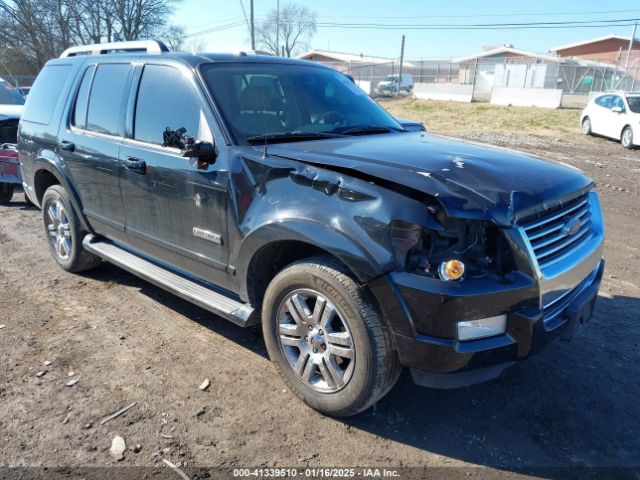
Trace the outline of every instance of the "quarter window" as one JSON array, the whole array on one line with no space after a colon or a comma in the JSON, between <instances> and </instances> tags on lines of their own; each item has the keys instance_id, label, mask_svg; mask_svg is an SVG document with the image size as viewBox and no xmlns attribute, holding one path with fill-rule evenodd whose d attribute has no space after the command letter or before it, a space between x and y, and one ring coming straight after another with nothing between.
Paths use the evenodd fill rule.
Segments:
<instances>
[{"instance_id":1,"label":"quarter window","mask_svg":"<svg viewBox=\"0 0 640 480\"><path fill-rule=\"evenodd\" d=\"M85 71L79 88L74 109L74 113L72 121L73 125L79 128L86 129L87 121L87 109L89 101L89 96L92 78L95 70L95 66L91 66Z\"/></svg>"},{"instance_id":2,"label":"quarter window","mask_svg":"<svg viewBox=\"0 0 640 480\"><path fill-rule=\"evenodd\" d=\"M123 121L122 109L124 96L131 69L130 64L103 64L98 66L91 88L88 105L86 126L87 130L110 135L119 135Z\"/></svg>"},{"instance_id":3,"label":"quarter window","mask_svg":"<svg viewBox=\"0 0 640 480\"><path fill-rule=\"evenodd\" d=\"M48 125L51 121L56 106L61 96L62 91L71 70L71 65L50 65L44 67L38 76L30 92L22 119L41 124Z\"/></svg>"},{"instance_id":4,"label":"quarter window","mask_svg":"<svg viewBox=\"0 0 640 480\"><path fill-rule=\"evenodd\" d=\"M194 137L197 141L203 134L208 136L200 102L181 71L173 67L160 65L146 65L141 78L136 104L134 126L134 139L162 146L183 149L186 137Z\"/></svg>"}]
</instances>

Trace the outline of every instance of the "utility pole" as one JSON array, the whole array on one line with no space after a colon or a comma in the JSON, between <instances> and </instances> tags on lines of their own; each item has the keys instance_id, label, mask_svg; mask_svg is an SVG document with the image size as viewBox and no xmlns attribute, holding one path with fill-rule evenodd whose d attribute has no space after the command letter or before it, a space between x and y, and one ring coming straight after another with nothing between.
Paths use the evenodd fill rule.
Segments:
<instances>
[{"instance_id":1,"label":"utility pole","mask_svg":"<svg viewBox=\"0 0 640 480\"><path fill-rule=\"evenodd\" d=\"M255 51L255 31L254 10L254 0L250 0L250 13L251 35L251 49Z\"/></svg>"},{"instance_id":2,"label":"utility pole","mask_svg":"<svg viewBox=\"0 0 640 480\"><path fill-rule=\"evenodd\" d=\"M399 96L400 90L400 86L402 77L403 65L404 56L405 40L405 35L402 35L401 48L400 61L399 68L399 72L397 86L397 93Z\"/></svg>"},{"instance_id":3,"label":"utility pole","mask_svg":"<svg viewBox=\"0 0 640 480\"><path fill-rule=\"evenodd\" d=\"M637 27L637 23L634 23L632 34L629 44L627 56L625 66L625 76L627 71L635 39L635 36Z\"/></svg>"},{"instance_id":4,"label":"utility pole","mask_svg":"<svg viewBox=\"0 0 640 480\"><path fill-rule=\"evenodd\" d=\"M279 10L280 1L276 0L276 52L280 52L279 43L279 33L280 27L279 14L280 8Z\"/></svg>"}]
</instances>

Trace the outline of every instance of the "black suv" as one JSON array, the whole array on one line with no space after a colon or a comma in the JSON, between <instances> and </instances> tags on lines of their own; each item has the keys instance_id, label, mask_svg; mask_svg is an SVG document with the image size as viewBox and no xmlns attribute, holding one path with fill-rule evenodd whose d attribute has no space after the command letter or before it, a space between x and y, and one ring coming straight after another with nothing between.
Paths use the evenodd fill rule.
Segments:
<instances>
[{"instance_id":1,"label":"black suv","mask_svg":"<svg viewBox=\"0 0 640 480\"><path fill-rule=\"evenodd\" d=\"M576 325L590 319L603 271L603 220L593 181L577 170L521 154L454 141L405 128L341 72L313 63L267 56L170 53L158 42L75 47L45 65L27 100L19 131L20 160L27 195L42 208L44 229L53 257L65 270L76 272L95 267L104 259L243 327L261 322L268 354L287 385L312 408L336 416L352 415L369 407L392 388L403 366L410 367L416 384L452 388L489 380L556 337L570 338Z\"/></svg>"}]
</instances>

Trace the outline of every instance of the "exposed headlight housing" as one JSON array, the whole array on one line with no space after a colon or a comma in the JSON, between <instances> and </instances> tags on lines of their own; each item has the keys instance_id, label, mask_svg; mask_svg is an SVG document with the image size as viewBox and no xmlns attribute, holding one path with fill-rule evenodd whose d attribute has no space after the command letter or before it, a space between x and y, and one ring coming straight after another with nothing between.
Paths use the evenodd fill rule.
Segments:
<instances>
[{"instance_id":1,"label":"exposed headlight housing","mask_svg":"<svg viewBox=\"0 0 640 480\"><path fill-rule=\"evenodd\" d=\"M456 259L452 259L441 263L438 269L438 273L441 280L447 281L451 281L460 280L463 275L465 270L465 266L463 262Z\"/></svg>"},{"instance_id":2,"label":"exposed headlight housing","mask_svg":"<svg viewBox=\"0 0 640 480\"><path fill-rule=\"evenodd\" d=\"M506 322L507 316L505 314L477 320L457 322L457 335L459 340L463 341L484 338L504 334L506 330Z\"/></svg>"}]
</instances>

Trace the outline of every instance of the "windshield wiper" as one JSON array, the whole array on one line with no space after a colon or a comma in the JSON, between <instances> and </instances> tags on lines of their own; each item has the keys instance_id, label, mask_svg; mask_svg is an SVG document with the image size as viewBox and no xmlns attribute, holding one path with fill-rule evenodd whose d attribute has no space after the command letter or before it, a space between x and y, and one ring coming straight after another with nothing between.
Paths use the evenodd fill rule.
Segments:
<instances>
[{"instance_id":1,"label":"windshield wiper","mask_svg":"<svg viewBox=\"0 0 640 480\"><path fill-rule=\"evenodd\" d=\"M346 135L365 135L383 133L388 133L392 131L403 131L405 130L389 126L377 125L364 125L348 128L335 133Z\"/></svg>"},{"instance_id":2,"label":"windshield wiper","mask_svg":"<svg viewBox=\"0 0 640 480\"><path fill-rule=\"evenodd\" d=\"M262 143L271 143L295 141L300 141L321 139L334 138L340 135L327 133L313 132L292 131L290 132L284 132L269 134L252 136L246 139L247 142L251 144Z\"/></svg>"}]
</instances>

